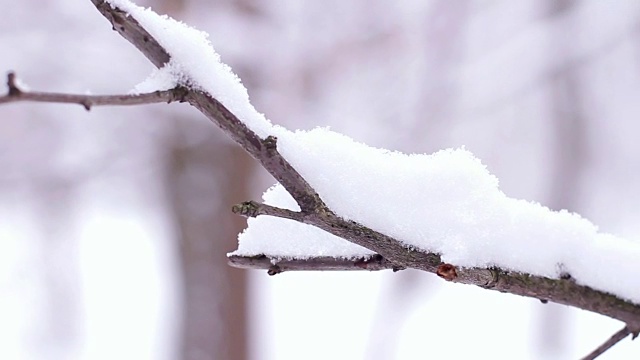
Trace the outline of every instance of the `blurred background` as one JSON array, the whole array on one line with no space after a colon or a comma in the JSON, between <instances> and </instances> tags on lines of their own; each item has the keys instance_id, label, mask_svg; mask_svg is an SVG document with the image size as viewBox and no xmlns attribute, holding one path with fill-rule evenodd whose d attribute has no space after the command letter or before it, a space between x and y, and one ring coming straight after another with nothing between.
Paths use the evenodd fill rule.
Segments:
<instances>
[{"instance_id":1,"label":"blurred background","mask_svg":"<svg viewBox=\"0 0 640 360\"><path fill-rule=\"evenodd\" d=\"M274 180L198 112L181 104L83 109L79 106L22 103L0 106L0 359L423 359L428 358L563 359L584 356L624 325L612 319L552 304L444 282L431 275L412 271L371 273L288 273L269 278L265 272L234 269L226 265L226 253L234 250L245 220L230 213L231 204L258 197ZM324 125L374 146L407 152L429 153L443 148L465 146L477 155L499 179L506 195L577 212L599 225L602 231L632 238L640 235L640 182L638 133L640 109L640 1L521 0L430 1L334 0L300 2L296 0L148 0L139 2L210 33L214 46L247 86L254 105L275 123L302 130ZM124 93L147 77L153 66L112 29L87 0L0 0L0 71L13 70L33 90L104 94ZM602 359L638 358L640 345L627 339L605 354Z\"/></svg>"}]
</instances>

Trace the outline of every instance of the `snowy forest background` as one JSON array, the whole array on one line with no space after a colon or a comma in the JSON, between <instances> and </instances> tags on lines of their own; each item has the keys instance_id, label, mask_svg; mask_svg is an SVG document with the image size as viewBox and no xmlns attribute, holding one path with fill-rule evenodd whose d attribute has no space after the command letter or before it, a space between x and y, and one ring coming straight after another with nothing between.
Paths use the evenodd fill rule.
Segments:
<instances>
[{"instance_id":1,"label":"snowy forest background","mask_svg":"<svg viewBox=\"0 0 640 360\"><path fill-rule=\"evenodd\" d=\"M203 116L183 105L83 109L77 106L17 104L0 108L0 358L15 359L299 359L414 359L428 353L435 358L575 358L587 353L622 326L619 322L573 309L450 283L413 271L369 273L287 273L273 277L227 266L225 253L234 250L245 220L229 211L232 204L259 196L274 181ZM590 219L604 231L631 238L640 236L638 117L640 113L640 3L632 1L605 2L560 0L492 1L367 1L152 0L141 2L210 33L214 46L247 86L254 105L274 122L293 128L328 126L366 144L409 152L432 152L442 148L467 146L499 179L507 196L538 201L554 209L568 208ZM126 92L150 73L153 65L116 34L89 1L0 1L0 71L14 70L33 89L97 94ZM606 353L602 359L629 358L640 352L636 344L626 340Z\"/></svg>"}]
</instances>

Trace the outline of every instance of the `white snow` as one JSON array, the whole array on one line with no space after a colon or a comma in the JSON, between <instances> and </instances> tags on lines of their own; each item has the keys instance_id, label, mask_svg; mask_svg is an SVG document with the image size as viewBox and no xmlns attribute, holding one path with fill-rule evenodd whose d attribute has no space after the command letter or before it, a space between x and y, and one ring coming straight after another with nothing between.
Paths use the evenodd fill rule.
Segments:
<instances>
[{"instance_id":1,"label":"white snow","mask_svg":"<svg viewBox=\"0 0 640 360\"><path fill-rule=\"evenodd\" d=\"M140 7L127 0L107 0L112 7L117 7L134 16L138 21L171 55L170 63L164 65L170 67L169 71L175 78L176 83L195 89L205 91L222 103L251 129L260 136L267 137L272 124L250 104L247 91L239 79L228 66L220 61L220 56L215 51L211 45L208 34L188 26L165 15L160 15L151 10ZM166 72L162 71L154 74L164 76ZM163 80L159 80L164 86L168 83ZM139 91L140 84L134 91ZM152 81L148 78L145 83Z\"/></svg>"},{"instance_id":2,"label":"white snow","mask_svg":"<svg viewBox=\"0 0 640 360\"><path fill-rule=\"evenodd\" d=\"M640 304L640 290L636 280L639 276L640 242L600 233L595 225L576 214L552 211L540 204L509 198L498 188L498 181L474 155L463 148L443 150L430 155L420 154L409 155L370 147L327 129L292 132L272 124L250 104L246 89L226 65L222 64L205 34L176 21L136 6L125 0L110 0L111 4L122 8L134 15L171 54L170 72L177 83L208 92L224 104L260 136L273 135L278 137L279 150L318 192L327 204L338 214L393 237L409 246L441 254L443 261L465 267L497 266L501 268L554 278L568 272L578 283L611 293ZM248 229L240 235L237 255L269 255L274 257L303 258L314 256L352 257L366 255L370 252L312 227L277 218L261 217L249 220ZM265 203L297 210L295 203L279 184L264 194Z\"/></svg>"},{"instance_id":3,"label":"white snow","mask_svg":"<svg viewBox=\"0 0 640 360\"><path fill-rule=\"evenodd\" d=\"M324 256L349 258L354 257L368 256L376 254L369 250L311 226L290 220L261 216L256 218L248 218L248 228L239 235L239 249L233 254L250 256L265 254L277 257L290 259L294 258L301 259L312 257ZM294 200L282 186L277 183L263 194L263 199L265 203L297 211L301 210Z\"/></svg>"},{"instance_id":4,"label":"white snow","mask_svg":"<svg viewBox=\"0 0 640 360\"><path fill-rule=\"evenodd\" d=\"M308 132L280 133L276 127L281 152L318 192L329 207L344 217L356 221L417 248L441 254L442 261L464 267L484 267L493 266L553 278L568 272L579 283L617 295L640 304L636 277L640 272L637 265L640 254L640 242L600 233L594 224L574 213L553 211L539 204L507 197L498 187L498 180L466 149L446 149L430 155L418 154L409 155L370 147L326 129L316 129ZM372 254L361 247L340 244L345 241L316 228L288 220L269 217L249 219L248 227L239 237L239 249L232 254L249 256L263 254L278 257L304 258L318 256L353 257ZM298 210L289 194L278 184L263 195L266 204Z\"/></svg>"},{"instance_id":5,"label":"white snow","mask_svg":"<svg viewBox=\"0 0 640 360\"><path fill-rule=\"evenodd\" d=\"M139 94L172 89L178 85L178 74L172 63L170 63L158 69L156 69L142 82L136 85L129 93L132 94Z\"/></svg>"}]
</instances>

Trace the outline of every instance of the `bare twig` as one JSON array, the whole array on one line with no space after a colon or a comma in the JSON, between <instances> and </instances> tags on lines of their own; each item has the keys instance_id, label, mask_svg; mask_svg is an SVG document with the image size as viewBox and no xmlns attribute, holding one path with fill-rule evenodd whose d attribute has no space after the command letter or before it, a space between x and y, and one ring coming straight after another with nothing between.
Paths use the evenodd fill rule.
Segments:
<instances>
[{"instance_id":1,"label":"bare twig","mask_svg":"<svg viewBox=\"0 0 640 360\"><path fill-rule=\"evenodd\" d=\"M239 215L247 217L256 217L261 215L265 215L298 221L299 222L304 222L305 213L304 213L276 207L265 204L258 203L254 201L249 201L237 204L232 207L232 212Z\"/></svg>"},{"instance_id":2,"label":"bare twig","mask_svg":"<svg viewBox=\"0 0 640 360\"><path fill-rule=\"evenodd\" d=\"M180 87L163 91L155 91L150 93L117 95L90 95L68 94L45 92L33 92L20 89L17 83L15 72L8 72L7 77L8 94L4 96L0 96L0 104L19 102L33 102L56 103L78 104L83 106L86 110L90 110L92 106L116 105L120 106L129 105L136 105L158 103L169 103L175 101L183 102L186 93L186 89Z\"/></svg>"},{"instance_id":3,"label":"bare twig","mask_svg":"<svg viewBox=\"0 0 640 360\"><path fill-rule=\"evenodd\" d=\"M303 271L307 270L314 271L320 270L325 271L341 271L364 270L374 271L391 269L398 270L393 263L378 254L372 256L349 259L329 257L313 257L306 259L292 259L268 257L264 255L254 256L245 256L229 255L229 261L233 266L241 268L264 269L273 270L277 267L279 273L287 271Z\"/></svg>"},{"instance_id":4,"label":"bare twig","mask_svg":"<svg viewBox=\"0 0 640 360\"><path fill-rule=\"evenodd\" d=\"M600 346L586 356L581 359L583 360L592 360L596 358L601 355L613 346L632 333L632 332L628 326L626 326L613 335L613 336Z\"/></svg>"}]
</instances>

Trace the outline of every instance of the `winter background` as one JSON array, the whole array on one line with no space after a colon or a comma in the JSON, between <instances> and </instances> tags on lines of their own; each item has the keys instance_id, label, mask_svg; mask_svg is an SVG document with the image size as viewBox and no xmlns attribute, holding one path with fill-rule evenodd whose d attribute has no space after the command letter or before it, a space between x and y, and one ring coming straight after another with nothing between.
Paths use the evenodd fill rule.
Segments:
<instances>
[{"instance_id":1,"label":"winter background","mask_svg":"<svg viewBox=\"0 0 640 360\"><path fill-rule=\"evenodd\" d=\"M230 269L224 254L236 248L236 236L246 222L229 211L232 204L256 198L274 181L200 113L182 104L84 110L80 106L12 104L0 108L0 359L348 359L483 358L553 359L576 358L592 350L623 325L617 321L575 309L449 283L421 272L287 273L269 278L265 272ZM640 114L639 48L640 3L629 1L602 2L562 0L492 1L354 1L152 0L141 2L210 33L215 48L247 85L253 104L273 121L293 129L326 126L370 145L408 152L429 153L444 148L466 146L500 179L501 188L509 197L538 201L552 208L577 211L607 232L633 239L640 236L638 170L635 118ZM88 1L2 1L0 20L0 71L14 70L31 89L99 94L127 92L149 74L153 66L116 33ZM640 354L637 344L626 339L604 355L603 360L632 358Z\"/></svg>"}]
</instances>

